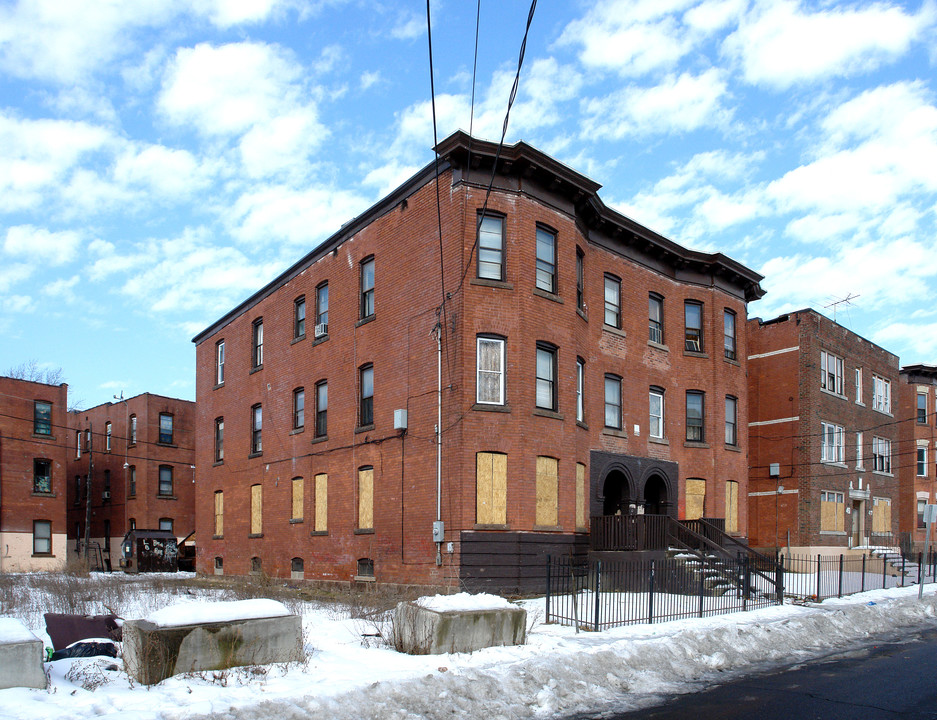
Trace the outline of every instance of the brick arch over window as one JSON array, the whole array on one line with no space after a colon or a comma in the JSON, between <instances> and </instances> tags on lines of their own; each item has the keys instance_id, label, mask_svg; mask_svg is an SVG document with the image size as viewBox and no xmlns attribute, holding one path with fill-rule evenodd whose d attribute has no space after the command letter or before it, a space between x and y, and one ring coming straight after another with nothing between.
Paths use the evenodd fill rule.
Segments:
<instances>
[{"instance_id":1,"label":"brick arch over window","mask_svg":"<svg viewBox=\"0 0 937 720\"><path fill-rule=\"evenodd\" d=\"M646 502L646 493L652 478L658 478L651 485L650 489L655 490L655 497L659 498L663 489L666 495L666 503L660 503L660 512L676 519L679 481L678 463L661 460L593 450L590 454L590 506L595 514L600 514L605 507L606 502L605 485L606 480L612 472L617 472L629 479L629 498L640 505Z\"/></svg>"}]
</instances>

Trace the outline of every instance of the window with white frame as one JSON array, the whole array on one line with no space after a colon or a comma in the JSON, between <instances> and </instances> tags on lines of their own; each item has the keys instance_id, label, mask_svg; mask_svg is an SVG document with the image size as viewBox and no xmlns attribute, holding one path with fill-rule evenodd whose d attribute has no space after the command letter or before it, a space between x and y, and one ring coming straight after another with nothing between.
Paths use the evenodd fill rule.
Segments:
<instances>
[{"instance_id":1,"label":"window with white frame","mask_svg":"<svg viewBox=\"0 0 937 720\"><path fill-rule=\"evenodd\" d=\"M580 422L584 422L584 361L582 358L577 358L577 378L576 401L576 419Z\"/></svg>"},{"instance_id":2,"label":"window with white frame","mask_svg":"<svg viewBox=\"0 0 937 720\"><path fill-rule=\"evenodd\" d=\"M873 409L885 413L891 413L891 404L890 381L879 376L873 375L873 401L872 405Z\"/></svg>"},{"instance_id":3,"label":"window with white frame","mask_svg":"<svg viewBox=\"0 0 937 720\"><path fill-rule=\"evenodd\" d=\"M873 472L891 473L891 440L879 437L873 437L872 449L873 455Z\"/></svg>"},{"instance_id":4,"label":"window with white frame","mask_svg":"<svg viewBox=\"0 0 937 720\"><path fill-rule=\"evenodd\" d=\"M479 215L478 233L477 278L499 281L504 280L504 218L499 216Z\"/></svg>"},{"instance_id":5,"label":"window with white frame","mask_svg":"<svg viewBox=\"0 0 937 720\"><path fill-rule=\"evenodd\" d=\"M821 445L821 462L844 463L844 428L838 425L821 421L821 432L822 436Z\"/></svg>"},{"instance_id":6,"label":"window with white frame","mask_svg":"<svg viewBox=\"0 0 937 720\"><path fill-rule=\"evenodd\" d=\"M621 328L621 322L620 312L621 306L621 281L617 277L606 274L604 277L604 299L605 297L604 321L605 325L616 328Z\"/></svg>"},{"instance_id":7,"label":"window with white frame","mask_svg":"<svg viewBox=\"0 0 937 720\"><path fill-rule=\"evenodd\" d=\"M733 446L738 446L737 406L737 398L730 396L726 396L725 401L725 444Z\"/></svg>"},{"instance_id":8,"label":"window with white frame","mask_svg":"<svg viewBox=\"0 0 937 720\"><path fill-rule=\"evenodd\" d=\"M52 552L52 542L51 521L45 520L33 520L33 555L50 555Z\"/></svg>"},{"instance_id":9,"label":"window with white frame","mask_svg":"<svg viewBox=\"0 0 937 720\"><path fill-rule=\"evenodd\" d=\"M477 337L477 346L476 403L483 404L503 405L505 396L504 368L505 350L505 340L501 338L485 337Z\"/></svg>"},{"instance_id":10,"label":"window with white frame","mask_svg":"<svg viewBox=\"0 0 937 720\"><path fill-rule=\"evenodd\" d=\"M863 443L863 432L856 432L856 470L864 470L863 461L864 456Z\"/></svg>"},{"instance_id":11,"label":"window with white frame","mask_svg":"<svg viewBox=\"0 0 937 720\"><path fill-rule=\"evenodd\" d=\"M843 359L825 351L821 351L821 388L836 394L843 395L843 378L844 366Z\"/></svg>"},{"instance_id":12,"label":"window with white frame","mask_svg":"<svg viewBox=\"0 0 937 720\"><path fill-rule=\"evenodd\" d=\"M916 419L918 424L926 424L927 420L927 395L924 393L917 393L916 398L917 402L916 411Z\"/></svg>"},{"instance_id":13,"label":"window with white frame","mask_svg":"<svg viewBox=\"0 0 937 720\"><path fill-rule=\"evenodd\" d=\"M225 340L221 340L216 343L216 372L215 385L221 385L224 383L225 351Z\"/></svg>"},{"instance_id":14,"label":"window with white frame","mask_svg":"<svg viewBox=\"0 0 937 720\"><path fill-rule=\"evenodd\" d=\"M660 388L652 387L649 392L649 433L650 437L659 439L664 437L664 391Z\"/></svg>"},{"instance_id":15,"label":"window with white frame","mask_svg":"<svg viewBox=\"0 0 937 720\"><path fill-rule=\"evenodd\" d=\"M724 354L727 359L734 360L737 358L736 332L736 314L728 309L724 309Z\"/></svg>"},{"instance_id":16,"label":"window with white frame","mask_svg":"<svg viewBox=\"0 0 937 720\"><path fill-rule=\"evenodd\" d=\"M920 477L926 477L927 473L927 451L926 447L917 447L916 470L916 475Z\"/></svg>"},{"instance_id":17,"label":"window with white frame","mask_svg":"<svg viewBox=\"0 0 937 720\"><path fill-rule=\"evenodd\" d=\"M604 401L605 407L605 427L620 430L622 427L621 404L621 377L614 375L605 375Z\"/></svg>"},{"instance_id":18,"label":"window with white frame","mask_svg":"<svg viewBox=\"0 0 937 720\"><path fill-rule=\"evenodd\" d=\"M537 288L549 293L556 293L556 233L538 225L536 232L536 252L535 283Z\"/></svg>"},{"instance_id":19,"label":"window with white frame","mask_svg":"<svg viewBox=\"0 0 937 720\"><path fill-rule=\"evenodd\" d=\"M858 404L863 404L862 395L862 376L863 378L862 368L856 366L855 371L855 402Z\"/></svg>"},{"instance_id":20,"label":"window with white frame","mask_svg":"<svg viewBox=\"0 0 937 720\"><path fill-rule=\"evenodd\" d=\"M261 317L252 322L252 345L251 368L260 368L263 364L263 321Z\"/></svg>"}]
</instances>

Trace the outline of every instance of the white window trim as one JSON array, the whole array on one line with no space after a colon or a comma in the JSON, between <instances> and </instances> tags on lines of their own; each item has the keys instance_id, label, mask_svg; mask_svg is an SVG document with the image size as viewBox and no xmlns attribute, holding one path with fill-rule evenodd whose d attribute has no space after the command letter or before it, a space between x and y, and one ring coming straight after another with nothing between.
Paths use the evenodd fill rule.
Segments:
<instances>
[{"instance_id":1,"label":"white window trim","mask_svg":"<svg viewBox=\"0 0 937 720\"><path fill-rule=\"evenodd\" d=\"M483 405L504 405L505 393L505 340L500 338L484 337L478 337L476 340L476 403ZM482 343L497 343L500 349L499 369L497 371L487 370L485 371L481 370L481 351ZM482 385L480 378L482 372L498 376L499 380L499 396L497 401L489 400L482 400L480 397L480 392Z\"/></svg>"},{"instance_id":2,"label":"white window trim","mask_svg":"<svg viewBox=\"0 0 937 720\"><path fill-rule=\"evenodd\" d=\"M891 415L891 382L887 379L873 374L873 386L872 409L885 414Z\"/></svg>"},{"instance_id":3,"label":"white window trim","mask_svg":"<svg viewBox=\"0 0 937 720\"><path fill-rule=\"evenodd\" d=\"M660 439L664 439L665 416L664 393L659 391L651 390L649 392L649 437ZM651 404L655 397L659 400L660 412L658 417L654 415ZM658 432L655 434L654 425L655 416L659 418L658 426Z\"/></svg>"},{"instance_id":4,"label":"white window trim","mask_svg":"<svg viewBox=\"0 0 937 720\"><path fill-rule=\"evenodd\" d=\"M821 421L821 462L831 464L836 464L840 465L844 464L845 458L844 450L845 444L845 431L843 426ZM833 441L832 445L827 443L828 434L832 429L833 437Z\"/></svg>"}]
</instances>

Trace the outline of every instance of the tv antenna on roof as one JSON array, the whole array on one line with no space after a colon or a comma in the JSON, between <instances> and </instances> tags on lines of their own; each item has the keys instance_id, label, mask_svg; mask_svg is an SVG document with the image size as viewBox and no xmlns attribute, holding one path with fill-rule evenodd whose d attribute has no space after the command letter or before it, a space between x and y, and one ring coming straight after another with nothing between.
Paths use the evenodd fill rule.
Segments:
<instances>
[{"instance_id":1,"label":"tv antenna on roof","mask_svg":"<svg viewBox=\"0 0 937 720\"><path fill-rule=\"evenodd\" d=\"M834 324L836 321L836 314L837 306L841 304L850 305L852 300L860 296L861 295L849 293L845 298L837 300L823 307L826 308L833 307L833 318Z\"/></svg>"}]
</instances>

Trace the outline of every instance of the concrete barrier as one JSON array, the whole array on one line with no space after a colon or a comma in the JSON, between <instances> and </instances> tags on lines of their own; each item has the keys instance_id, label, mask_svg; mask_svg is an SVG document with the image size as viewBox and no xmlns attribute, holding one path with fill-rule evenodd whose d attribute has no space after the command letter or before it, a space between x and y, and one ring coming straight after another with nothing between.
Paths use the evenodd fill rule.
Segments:
<instances>
[{"instance_id":1,"label":"concrete barrier","mask_svg":"<svg viewBox=\"0 0 937 720\"><path fill-rule=\"evenodd\" d=\"M128 674L143 684L150 685L176 674L206 670L220 670L238 666L302 660L303 654L301 617L287 614L274 617L255 617L183 624L159 625L149 620L127 620L123 627L123 655L125 668Z\"/></svg>"},{"instance_id":2,"label":"concrete barrier","mask_svg":"<svg viewBox=\"0 0 937 720\"><path fill-rule=\"evenodd\" d=\"M395 646L400 651L413 655L471 652L493 646L523 645L526 641L526 610L515 606L486 609L439 610L430 609L413 602L402 602L397 605L395 616Z\"/></svg>"},{"instance_id":3,"label":"concrete barrier","mask_svg":"<svg viewBox=\"0 0 937 720\"><path fill-rule=\"evenodd\" d=\"M43 643L30 630L17 619L11 618L0 618L0 689L15 687L23 687L45 689L47 685L47 678L44 671L43 660Z\"/></svg>"}]
</instances>

